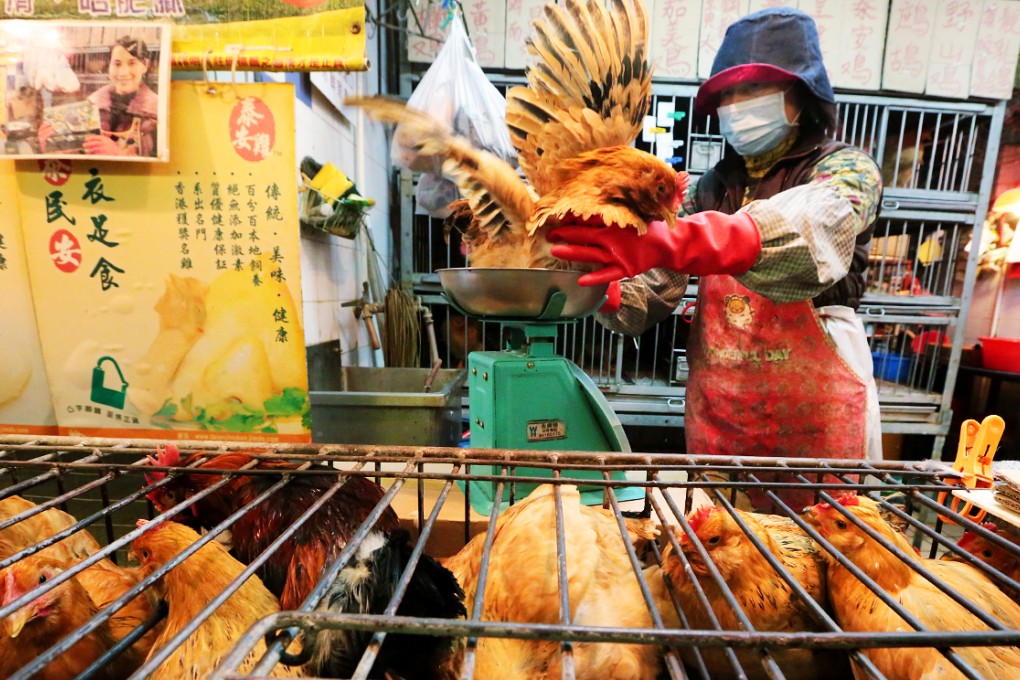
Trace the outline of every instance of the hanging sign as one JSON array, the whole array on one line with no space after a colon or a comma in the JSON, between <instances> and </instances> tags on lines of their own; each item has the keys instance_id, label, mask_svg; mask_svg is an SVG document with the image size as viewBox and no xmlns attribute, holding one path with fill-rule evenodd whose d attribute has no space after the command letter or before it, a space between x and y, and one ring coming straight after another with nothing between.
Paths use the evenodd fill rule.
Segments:
<instances>
[{"instance_id":1,"label":"hanging sign","mask_svg":"<svg viewBox=\"0 0 1020 680\"><path fill-rule=\"evenodd\" d=\"M927 94L962 99L967 98L970 91L970 77L983 5L982 0L940 0L934 23L933 47L931 51L925 91Z\"/></svg>"},{"instance_id":2,"label":"hanging sign","mask_svg":"<svg viewBox=\"0 0 1020 680\"><path fill-rule=\"evenodd\" d=\"M970 81L970 95L1008 100L1012 97L1020 47L1020 0L984 0L983 4Z\"/></svg>"},{"instance_id":3,"label":"hanging sign","mask_svg":"<svg viewBox=\"0 0 1020 680\"><path fill-rule=\"evenodd\" d=\"M83 156L124 161L166 161L168 157L167 132L170 32L170 23L54 21L0 21L0 53L9 63L4 91L3 140L0 155L25 158L73 158Z\"/></svg>"},{"instance_id":4,"label":"hanging sign","mask_svg":"<svg viewBox=\"0 0 1020 680\"><path fill-rule=\"evenodd\" d=\"M696 80L702 5L701 0L655 0L652 9L650 56L654 65L654 77Z\"/></svg>"},{"instance_id":5,"label":"hanging sign","mask_svg":"<svg viewBox=\"0 0 1020 680\"><path fill-rule=\"evenodd\" d=\"M169 164L142 166L85 160L63 161L59 171L23 161L17 168L27 254L41 339L60 433L78 436L107 436L309 442L307 379L300 293L299 242L295 171L293 86L275 83L226 85L213 95L202 82L173 82L171 113L172 155Z\"/></svg>"},{"instance_id":6,"label":"hanging sign","mask_svg":"<svg viewBox=\"0 0 1020 680\"><path fill-rule=\"evenodd\" d=\"M4 293L0 298L0 311L3 321L0 325L0 434L25 434L34 435L57 434L57 424L47 381L32 301L28 270L25 260L13 161L0 161L0 212L5 216L0 226L0 288Z\"/></svg>"},{"instance_id":7,"label":"hanging sign","mask_svg":"<svg viewBox=\"0 0 1020 680\"><path fill-rule=\"evenodd\" d=\"M408 41L408 59L413 62L433 62L448 32L450 21L463 21L475 51L477 63L484 68L503 68L505 64L505 53L508 3L497 0L472 0L459 5L463 10L463 17L457 12L443 6L448 3L431 3L419 9L408 8L406 25L409 32ZM531 33L530 23L525 30L525 37Z\"/></svg>"},{"instance_id":8,"label":"hanging sign","mask_svg":"<svg viewBox=\"0 0 1020 680\"><path fill-rule=\"evenodd\" d=\"M725 35L727 28L743 15L747 14L748 0L703 0L699 41L698 68L698 78L707 79L711 74L712 64Z\"/></svg>"},{"instance_id":9,"label":"hanging sign","mask_svg":"<svg viewBox=\"0 0 1020 680\"><path fill-rule=\"evenodd\" d=\"M0 18L132 20L172 20L175 25L172 65L176 69L243 69L267 71L365 70L365 9L362 0L79 0L7 0L0 10Z\"/></svg>"},{"instance_id":10,"label":"hanging sign","mask_svg":"<svg viewBox=\"0 0 1020 680\"><path fill-rule=\"evenodd\" d=\"M889 29L886 42L882 81L883 89L922 94L928 71L929 57L931 50L938 4L937 0L892 0Z\"/></svg>"}]
</instances>

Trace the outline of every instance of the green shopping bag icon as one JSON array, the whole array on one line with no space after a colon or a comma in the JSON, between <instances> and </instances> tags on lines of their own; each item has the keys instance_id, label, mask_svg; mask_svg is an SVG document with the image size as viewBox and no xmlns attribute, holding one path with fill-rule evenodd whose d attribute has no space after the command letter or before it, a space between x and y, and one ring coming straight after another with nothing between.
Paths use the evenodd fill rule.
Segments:
<instances>
[{"instance_id":1,"label":"green shopping bag icon","mask_svg":"<svg viewBox=\"0 0 1020 680\"><path fill-rule=\"evenodd\" d=\"M128 385L117 362L111 356L103 356L98 361L92 372L91 393L90 397L93 402L119 409L123 409L125 404L126 392ZM107 375L103 366L104 362L111 364L116 371L120 384L119 389L108 387L106 381Z\"/></svg>"}]
</instances>

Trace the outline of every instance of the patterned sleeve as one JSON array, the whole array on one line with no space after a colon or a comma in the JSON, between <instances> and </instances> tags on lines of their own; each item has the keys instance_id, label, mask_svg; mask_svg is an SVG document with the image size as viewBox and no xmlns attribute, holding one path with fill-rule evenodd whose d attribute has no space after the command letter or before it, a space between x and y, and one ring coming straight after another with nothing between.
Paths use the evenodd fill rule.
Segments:
<instances>
[{"instance_id":1,"label":"patterned sleeve","mask_svg":"<svg viewBox=\"0 0 1020 680\"><path fill-rule=\"evenodd\" d=\"M598 314L597 318L605 327L617 332L636 337L652 326L669 316L679 306L686 291L689 276L664 269L653 269L639 276L621 281L621 308L612 315Z\"/></svg>"},{"instance_id":2,"label":"patterned sleeve","mask_svg":"<svg viewBox=\"0 0 1020 680\"><path fill-rule=\"evenodd\" d=\"M776 302L811 299L844 277L848 272L857 235L864 231L876 217L882 184L879 168L869 156L858 149L846 148L829 155L819 163L808 183L780 193L768 199L749 202L743 209L753 216L761 233L762 251L751 271L737 277L748 288Z\"/></svg>"},{"instance_id":3,"label":"patterned sleeve","mask_svg":"<svg viewBox=\"0 0 1020 680\"><path fill-rule=\"evenodd\" d=\"M663 269L655 269L633 278L621 280L621 308L612 315L598 314L596 318L608 329L627 335L635 337L670 315L680 304L685 293L689 279L688 275ZM682 216L696 213L694 202L697 180L693 177L678 215Z\"/></svg>"}]
</instances>

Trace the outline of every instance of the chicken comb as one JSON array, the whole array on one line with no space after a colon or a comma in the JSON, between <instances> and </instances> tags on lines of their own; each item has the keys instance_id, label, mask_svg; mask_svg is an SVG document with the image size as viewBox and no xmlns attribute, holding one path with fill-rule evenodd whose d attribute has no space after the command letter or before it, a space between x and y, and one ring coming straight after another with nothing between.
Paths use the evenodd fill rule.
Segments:
<instances>
[{"instance_id":1,"label":"chicken comb","mask_svg":"<svg viewBox=\"0 0 1020 680\"><path fill-rule=\"evenodd\" d=\"M701 526L716 508L715 506L702 506L702 507L693 512L687 519L692 531L697 533Z\"/></svg>"},{"instance_id":2,"label":"chicken comb","mask_svg":"<svg viewBox=\"0 0 1020 680\"><path fill-rule=\"evenodd\" d=\"M856 492L843 492L834 496L834 500L840 505L844 506L844 507L859 506L859 499Z\"/></svg>"},{"instance_id":3,"label":"chicken comb","mask_svg":"<svg viewBox=\"0 0 1020 680\"><path fill-rule=\"evenodd\" d=\"M156 449L157 453L155 459L151 456L146 457L150 465L165 466L171 466L178 465L180 461L180 453L178 448L174 443L169 443L165 447L157 446ZM143 475L148 484L153 484L166 476L166 473L162 471L154 471Z\"/></svg>"}]
</instances>

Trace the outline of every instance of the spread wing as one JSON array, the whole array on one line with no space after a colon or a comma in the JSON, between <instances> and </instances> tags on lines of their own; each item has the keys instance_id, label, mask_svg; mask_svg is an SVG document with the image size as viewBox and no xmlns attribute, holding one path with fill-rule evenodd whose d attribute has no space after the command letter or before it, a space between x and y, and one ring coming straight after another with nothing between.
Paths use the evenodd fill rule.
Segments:
<instances>
[{"instance_id":1,"label":"spread wing","mask_svg":"<svg viewBox=\"0 0 1020 680\"><path fill-rule=\"evenodd\" d=\"M527 42L527 50L536 59L527 69L528 86L513 87L508 93L506 120L521 168L538 194L543 195L558 184L551 169L583 152L599 148L630 144L636 138L651 101L651 66L647 56L648 22L643 0L610 0L608 10L602 0L567 0L564 7L550 2L545 6L543 16L533 23L534 32Z\"/></svg>"},{"instance_id":2,"label":"spread wing","mask_svg":"<svg viewBox=\"0 0 1020 680\"><path fill-rule=\"evenodd\" d=\"M482 233L489 234L495 243L512 240L512 236L525 234L524 225L534 206L535 196L511 165L492 153L473 147L468 139L454 134L442 124L427 114L407 107L404 102L383 96L347 98L345 104L364 108L375 120L398 124L396 135L404 146L423 156L431 156L444 159L442 170L455 181L462 196L466 198L477 221L476 228Z\"/></svg>"}]
</instances>

